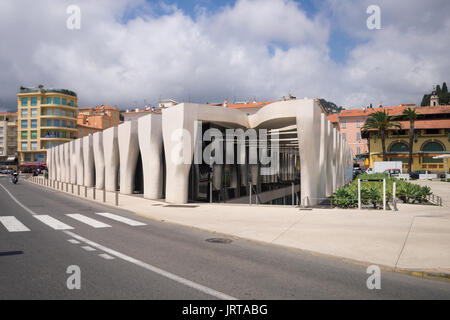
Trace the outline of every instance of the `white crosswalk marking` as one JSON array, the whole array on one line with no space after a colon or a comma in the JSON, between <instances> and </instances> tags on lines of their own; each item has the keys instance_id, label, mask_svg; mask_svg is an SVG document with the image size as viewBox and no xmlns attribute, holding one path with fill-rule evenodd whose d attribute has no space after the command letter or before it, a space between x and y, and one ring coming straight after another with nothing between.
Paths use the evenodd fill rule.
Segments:
<instances>
[{"instance_id":1,"label":"white crosswalk marking","mask_svg":"<svg viewBox=\"0 0 450 320\"><path fill-rule=\"evenodd\" d=\"M68 214L66 215L74 219L91 226L95 228L105 228L112 227L109 225L99 221L80 214Z\"/></svg>"},{"instance_id":2,"label":"white crosswalk marking","mask_svg":"<svg viewBox=\"0 0 450 320\"><path fill-rule=\"evenodd\" d=\"M141 222L130 219L117 215L109 213L95 213L98 215L126 224L132 226L143 226L147 224Z\"/></svg>"},{"instance_id":3,"label":"white crosswalk marking","mask_svg":"<svg viewBox=\"0 0 450 320\"><path fill-rule=\"evenodd\" d=\"M32 216L39 220L43 223L52 228L56 230L70 230L74 228L70 226L66 224L65 224L58 220L48 215L36 215Z\"/></svg>"},{"instance_id":4,"label":"white crosswalk marking","mask_svg":"<svg viewBox=\"0 0 450 320\"><path fill-rule=\"evenodd\" d=\"M107 260L111 260L115 259L115 258L105 253L101 254L99 254L99 256Z\"/></svg>"},{"instance_id":5,"label":"white crosswalk marking","mask_svg":"<svg viewBox=\"0 0 450 320\"><path fill-rule=\"evenodd\" d=\"M23 232L30 231L30 229L29 229L13 216L2 216L1 218L0 216L0 221L9 232Z\"/></svg>"}]
</instances>

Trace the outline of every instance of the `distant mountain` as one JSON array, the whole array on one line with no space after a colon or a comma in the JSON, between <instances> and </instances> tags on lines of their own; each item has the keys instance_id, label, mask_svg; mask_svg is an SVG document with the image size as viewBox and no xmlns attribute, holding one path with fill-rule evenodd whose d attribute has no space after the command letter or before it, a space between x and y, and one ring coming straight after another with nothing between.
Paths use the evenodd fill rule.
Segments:
<instances>
[{"instance_id":1,"label":"distant mountain","mask_svg":"<svg viewBox=\"0 0 450 320\"><path fill-rule=\"evenodd\" d=\"M345 110L345 108L341 106L337 106L335 103L327 101L328 100L323 99L319 99L320 102L325 109L328 114L340 113L343 110Z\"/></svg>"}]
</instances>

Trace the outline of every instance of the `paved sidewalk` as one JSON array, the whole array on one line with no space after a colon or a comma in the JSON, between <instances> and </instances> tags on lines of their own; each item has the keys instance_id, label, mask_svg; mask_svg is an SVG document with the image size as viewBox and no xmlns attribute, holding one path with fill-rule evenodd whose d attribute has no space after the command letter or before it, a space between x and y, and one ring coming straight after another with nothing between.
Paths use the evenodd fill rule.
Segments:
<instances>
[{"instance_id":1,"label":"paved sidewalk","mask_svg":"<svg viewBox=\"0 0 450 320\"><path fill-rule=\"evenodd\" d=\"M448 207L442 207L400 204L398 212L388 211L325 209L318 209L303 211L297 208L280 206L257 206L222 204L209 204L177 206L170 206L163 202L146 200L139 196L129 196L119 195L119 206L140 215L159 220L207 230L227 235L305 250L314 252L393 268L445 273L450 274L450 211ZM113 205L114 194L107 194L107 205ZM87 197L92 200L92 191Z\"/></svg>"},{"instance_id":2,"label":"paved sidewalk","mask_svg":"<svg viewBox=\"0 0 450 320\"><path fill-rule=\"evenodd\" d=\"M442 205L450 209L450 182L443 182L436 180L431 181L427 180L410 180L409 182L417 184L423 186L429 186L434 194L440 196L442 199Z\"/></svg>"}]
</instances>

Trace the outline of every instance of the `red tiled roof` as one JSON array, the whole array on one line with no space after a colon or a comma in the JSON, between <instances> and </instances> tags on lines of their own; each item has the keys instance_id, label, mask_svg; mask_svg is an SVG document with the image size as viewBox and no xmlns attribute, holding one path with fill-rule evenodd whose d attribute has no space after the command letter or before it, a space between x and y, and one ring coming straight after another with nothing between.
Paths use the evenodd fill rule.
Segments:
<instances>
[{"instance_id":1,"label":"red tiled roof","mask_svg":"<svg viewBox=\"0 0 450 320\"><path fill-rule=\"evenodd\" d=\"M333 123L337 123L338 121L338 116L340 116L336 113L334 114L332 114L328 116L328 120Z\"/></svg>"},{"instance_id":2,"label":"red tiled roof","mask_svg":"<svg viewBox=\"0 0 450 320\"><path fill-rule=\"evenodd\" d=\"M432 120L415 120L414 125L415 129L450 129L450 119L436 119ZM410 126L409 121L398 121L397 123L401 124L402 129L409 129Z\"/></svg>"}]
</instances>

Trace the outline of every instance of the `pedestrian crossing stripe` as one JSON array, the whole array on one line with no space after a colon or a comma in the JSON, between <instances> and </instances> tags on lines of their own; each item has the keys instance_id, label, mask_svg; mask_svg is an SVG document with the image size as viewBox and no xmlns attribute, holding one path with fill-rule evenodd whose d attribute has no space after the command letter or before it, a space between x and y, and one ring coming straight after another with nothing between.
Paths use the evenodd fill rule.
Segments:
<instances>
[{"instance_id":1,"label":"pedestrian crossing stripe","mask_svg":"<svg viewBox=\"0 0 450 320\"><path fill-rule=\"evenodd\" d=\"M107 228L112 227L109 225L99 221L80 214L68 214L66 215L78 221L86 224L94 228Z\"/></svg>"},{"instance_id":2,"label":"pedestrian crossing stripe","mask_svg":"<svg viewBox=\"0 0 450 320\"><path fill-rule=\"evenodd\" d=\"M14 216L0 216L0 223L5 227L7 231L12 232L27 232L31 230L21 222ZM55 230L73 230L73 227L49 215L33 215L33 217L51 228ZM65 214L69 217L82 223L94 228L111 228L111 225L102 222L92 218L86 216L81 214ZM147 224L134 220L110 213L95 213L99 216L106 218L131 226L144 226Z\"/></svg>"},{"instance_id":3,"label":"pedestrian crossing stripe","mask_svg":"<svg viewBox=\"0 0 450 320\"><path fill-rule=\"evenodd\" d=\"M0 221L9 232L26 232L31 230L28 228L13 216L2 216L1 218L0 216Z\"/></svg>"}]
</instances>

